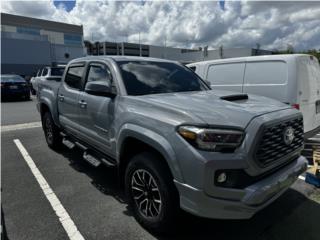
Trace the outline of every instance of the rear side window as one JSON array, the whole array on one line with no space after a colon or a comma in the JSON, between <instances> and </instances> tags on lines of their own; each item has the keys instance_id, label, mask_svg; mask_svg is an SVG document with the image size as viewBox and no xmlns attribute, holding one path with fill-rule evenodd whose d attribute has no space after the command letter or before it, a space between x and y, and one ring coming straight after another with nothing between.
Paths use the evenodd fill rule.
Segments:
<instances>
[{"instance_id":1,"label":"rear side window","mask_svg":"<svg viewBox=\"0 0 320 240\"><path fill-rule=\"evenodd\" d=\"M70 66L68 69L65 79L65 82L69 87L80 90L82 87L82 77L84 69L84 66Z\"/></svg>"},{"instance_id":2,"label":"rear side window","mask_svg":"<svg viewBox=\"0 0 320 240\"><path fill-rule=\"evenodd\" d=\"M216 85L229 85L242 84L243 82L243 77L245 64L243 63L230 63L228 64L221 64L213 65L209 66L207 77L207 80L211 82L211 84Z\"/></svg>"},{"instance_id":3,"label":"rear side window","mask_svg":"<svg viewBox=\"0 0 320 240\"><path fill-rule=\"evenodd\" d=\"M46 68L44 68L42 74L42 76L46 76L48 73L48 69Z\"/></svg>"},{"instance_id":4,"label":"rear side window","mask_svg":"<svg viewBox=\"0 0 320 240\"><path fill-rule=\"evenodd\" d=\"M247 62L246 66L245 75L245 84L283 84L287 82L287 66L285 62L279 61L266 61L262 62Z\"/></svg>"}]
</instances>

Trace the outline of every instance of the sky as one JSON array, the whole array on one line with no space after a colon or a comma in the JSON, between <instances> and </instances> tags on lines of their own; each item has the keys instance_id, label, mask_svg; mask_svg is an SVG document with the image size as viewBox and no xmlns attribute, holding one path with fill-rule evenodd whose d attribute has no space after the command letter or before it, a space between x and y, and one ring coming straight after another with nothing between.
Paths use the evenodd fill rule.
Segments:
<instances>
[{"instance_id":1,"label":"sky","mask_svg":"<svg viewBox=\"0 0 320 240\"><path fill-rule=\"evenodd\" d=\"M126 41L138 43L140 38L141 43L179 47L197 48L207 46L211 49L221 46L225 48L234 47L256 47L258 43L262 49L287 49L289 44L296 50L320 49L320 1L311 2L301 1L286 2L237 1L142 1L127 2L111 1L92 1L78 0L69 2L48 0L36 1L11 1L1 0L1 7L2 12L82 25L84 29L84 39L92 41L108 41L117 42Z\"/></svg>"}]
</instances>

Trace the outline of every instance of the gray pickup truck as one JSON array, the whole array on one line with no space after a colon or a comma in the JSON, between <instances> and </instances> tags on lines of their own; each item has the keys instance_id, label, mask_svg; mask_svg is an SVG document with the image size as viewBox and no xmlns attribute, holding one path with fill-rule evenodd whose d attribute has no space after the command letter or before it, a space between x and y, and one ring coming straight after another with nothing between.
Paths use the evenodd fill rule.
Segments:
<instances>
[{"instance_id":1,"label":"gray pickup truck","mask_svg":"<svg viewBox=\"0 0 320 240\"><path fill-rule=\"evenodd\" d=\"M158 232L166 231L177 224L176 218L180 208L197 216L222 219L247 219L279 197L307 168L307 160L299 154L303 147L303 121L301 113L285 104L265 97L213 90L191 70L176 62L159 59L121 56L101 56L75 59L68 64L60 82L48 81L39 86L38 106L47 143L52 148L58 148L62 143L70 149L77 147L83 149L83 158L95 167L103 164L117 169L120 182L125 189L129 204L137 221L150 230Z\"/></svg>"}]
</instances>

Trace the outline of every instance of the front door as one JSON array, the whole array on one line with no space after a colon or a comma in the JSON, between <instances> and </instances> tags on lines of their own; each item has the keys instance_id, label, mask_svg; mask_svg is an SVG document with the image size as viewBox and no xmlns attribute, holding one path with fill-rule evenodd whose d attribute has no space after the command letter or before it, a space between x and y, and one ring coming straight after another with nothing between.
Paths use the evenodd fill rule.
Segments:
<instances>
[{"instance_id":1,"label":"front door","mask_svg":"<svg viewBox=\"0 0 320 240\"><path fill-rule=\"evenodd\" d=\"M84 138L98 149L104 153L111 154L111 147L110 140L111 136L110 129L113 122L114 114L114 110L115 100L109 97L103 96L99 96L91 95L83 91L79 96L79 102L80 106L79 110L80 128L81 138ZM87 72L86 81L84 82L101 81L108 81L111 87L113 84L113 77L109 67L104 63L98 62L94 62L89 64Z\"/></svg>"}]
</instances>

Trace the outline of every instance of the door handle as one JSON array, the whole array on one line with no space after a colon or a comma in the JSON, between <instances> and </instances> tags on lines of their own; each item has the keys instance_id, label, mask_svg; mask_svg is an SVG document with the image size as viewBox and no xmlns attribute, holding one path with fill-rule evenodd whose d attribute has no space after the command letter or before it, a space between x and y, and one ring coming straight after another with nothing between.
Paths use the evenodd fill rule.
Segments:
<instances>
[{"instance_id":1,"label":"door handle","mask_svg":"<svg viewBox=\"0 0 320 240\"><path fill-rule=\"evenodd\" d=\"M62 102L64 101L64 95L60 94L58 96L59 101Z\"/></svg>"},{"instance_id":2,"label":"door handle","mask_svg":"<svg viewBox=\"0 0 320 240\"><path fill-rule=\"evenodd\" d=\"M83 109L87 107L87 104L84 100L80 100L79 102L80 108L84 108Z\"/></svg>"}]
</instances>

